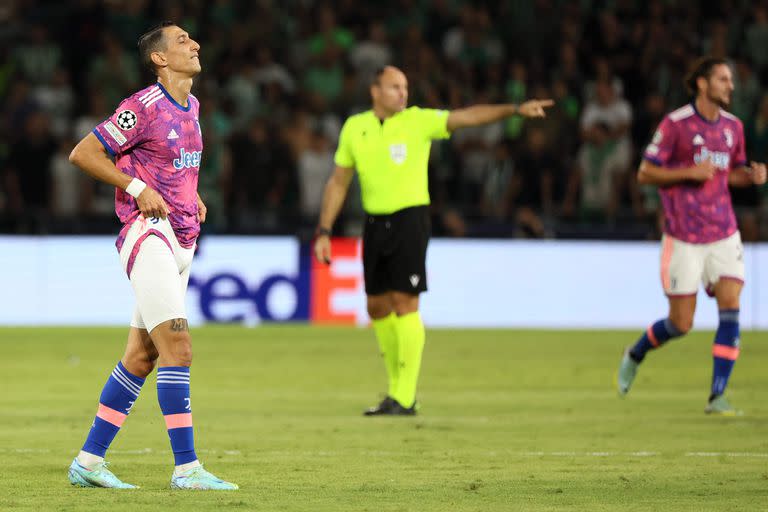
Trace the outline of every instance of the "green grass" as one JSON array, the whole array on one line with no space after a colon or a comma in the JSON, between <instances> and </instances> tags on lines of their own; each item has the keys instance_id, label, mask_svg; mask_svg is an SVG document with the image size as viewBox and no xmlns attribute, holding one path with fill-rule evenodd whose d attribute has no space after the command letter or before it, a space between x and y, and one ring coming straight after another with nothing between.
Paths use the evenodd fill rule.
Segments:
<instances>
[{"instance_id":1,"label":"green grass","mask_svg":"<svg viewBox=\"0 0 768 512\"><path fill-rule=\"evenodd\" d=\"M421 415L415 418L363 418L360 413L384 388L383 368L369 330L298 327L207 327L193 330L195 357L192 374L193 403L198 453L209 470L242 486L234 493L186 493L167 489L173 460L151 377L108 457L117 476L143 487L135 492L71 488L65 470L81 446L92 419L103 382L122 353L126 329L0 329L0 510L176 510L439 511L553 510L765 510L768 505L768 333L744 333L742 355L731 382L730 398L748 414L740 418L706 417L703 413L711 371L711 333L695 333L649 356L628 399L618 399L611 385L622 347L638 335L633 332L580 331L438 330L429 332L420 388Z\"/></svg>"}]
</instances>

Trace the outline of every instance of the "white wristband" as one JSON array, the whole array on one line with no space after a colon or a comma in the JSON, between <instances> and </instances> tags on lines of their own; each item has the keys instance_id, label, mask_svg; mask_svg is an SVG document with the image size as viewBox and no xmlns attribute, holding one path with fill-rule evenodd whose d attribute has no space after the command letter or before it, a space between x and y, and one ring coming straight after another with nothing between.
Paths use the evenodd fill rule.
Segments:
<instances>
[{"instance_id":1,"label":"white wristband","mask_svg":"<svg viewBox=\"0 0 768 512\"><path fill-rule=\"evenodd\" d=\"M132 196L136 199L143 191L147 185L142 181L137 178L133 178L129 185L126 187L125 192Z\"/></svg>"}]
</instances>

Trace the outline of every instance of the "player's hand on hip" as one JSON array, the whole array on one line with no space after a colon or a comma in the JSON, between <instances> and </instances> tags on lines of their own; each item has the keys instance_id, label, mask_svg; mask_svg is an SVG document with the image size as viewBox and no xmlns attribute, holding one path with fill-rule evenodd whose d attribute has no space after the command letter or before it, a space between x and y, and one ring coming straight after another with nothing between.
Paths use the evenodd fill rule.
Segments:
<instances>
[{"instance_id":1,"label":"player's hand on hip","mask_svg":"<svg viewBox=\"0 0 768 512\"><path fill-rule=\"evenodd\" d=\"M330 264L331 262L331 246L330 237L327 235L320 235L315 239L314 250L316 259L321 263Z\"/></svg>"},{"instance_id":2,"label":"player's hand on hip","mask_svg":"<svg viewBox=\"0 0 768 512\"><path fill-rule=\"evenodd\" d=\"M751 174L752 182L757 185L765 184L768 176L766 164L752 161L751 164Z\"/></svg>"},{"instance_id":3,"label":"player's hand on hip","mask_svg":"<svg viewBox=\"0 0 768 512\"><path fill-rule=\"evenodd\" d=\"M518 106L517 111L521 116L531 118L541 118L546 116L545 109L554 106L555 102L551 99L545 99L543 100L530 100L523 103Z\"/></svg>"},{"instance_id":4,"label":"player's hand on hip","mask_svg":"<svg viewBox=\"0 0 768 512\"><path fill-rule=\"evenodd\" d=\"M170 211L163 198L156 191L149 187L146 187L137 198L137 203L140 211L145 218L155 217L156 218L166 219Z\"/></svg>"},{"instance_id":5,"label":"player's hand on hip","mask_svg":"<svg viewBox=\"0 0 768 512\"><path fill-rule=\"evenodd\" d=\"M689 178L702 183L707 181L713 177L717 171L717 167L708 159L706 159L694 167L690 169L690 174Z\"/></svg>"},{"instance_id":6,"label":"player's hand on hip","mask_svg":"<svg viewBox=\"0 0 768 512\"><path fill-rule=\"evenodd\" d=\"M207 208L200 197L198 196L197 202L198 210L198 215L197 215L199 223L204 223L206 219L207 213Z\"/></svg>"}]
</instances>

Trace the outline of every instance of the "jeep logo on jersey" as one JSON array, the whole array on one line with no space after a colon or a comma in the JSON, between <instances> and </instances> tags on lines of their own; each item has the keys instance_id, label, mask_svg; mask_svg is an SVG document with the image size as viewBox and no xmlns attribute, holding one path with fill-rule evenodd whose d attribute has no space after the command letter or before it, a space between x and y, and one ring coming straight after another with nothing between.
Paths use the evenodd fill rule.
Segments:
<instances>
[{"instance_id":1,"label":"jeep logo on jersey","mask_svg":"<svg viewBox=\"0 0 768 512\"><path fill-rule=\"evenodd\" d=\"M389 148L391 158L394 163L399 165L403 163L407 156L407 148L406 144L391 144Z\"/></svg>"},{"instance_id":2,"label":"jeep logo on jersey","mask_svg":"<svg viewBox=\"0 0 768 512\"><path fill-rule=\"evenodd\" d=\"M136 127L137 121L137 116L133 111L129 110L124 110L117 114L116 121L118 126L123 130L127 131L132 129Z\"/></svg>"},{"instance_id":3,"label":"jeep logo on jersey","mask_svg":"<svg viewBox=\"0 0 768 512\"><path fill-rule=\"evenodd\" d=\"M694 155L694 160L696 164L700 163L709 159L715 167L724 170L728 170L730 163L730 154L726 152L709 151L706 147L702 147L701 152Z\"/></svg>"},{"instance_id":4,"label":"jeep logo on jersey","mask_svg":"<svg viewBox=\"0 0 768 512\"><path fill-rule=\"evenodd\" d=\"M201 160L202 151L197 151L187 152L183 146L180 150L180 154L179 158L173 160L173 164L176 169L180 169L194 167L199 167Z\"/></svg>"}]
</instances>

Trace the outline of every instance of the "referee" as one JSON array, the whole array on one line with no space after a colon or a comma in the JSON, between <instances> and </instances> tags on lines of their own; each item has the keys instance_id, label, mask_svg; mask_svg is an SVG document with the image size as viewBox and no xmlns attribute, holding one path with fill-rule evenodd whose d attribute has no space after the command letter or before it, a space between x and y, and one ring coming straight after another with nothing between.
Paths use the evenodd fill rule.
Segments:
<instances>
[{"instance_id":1,"label":"referee","mask_svg":"<svg viewBox=\"0 0 768 512\"><path fill-rule=\"evenodd\" d=\"M373 109L348 118L342 128L335 158L335 170L325 187L314 249L316 258L321 262L330 263L331 253L330 235L333 224L344 202L354 171L358 173L366 219L363 238L363 262L367 307L385 364L389 381L387 397L379 404L365 411L364 415L416 415L415 396L425 338L425 330L419 312L419 294L427 290L425 262L430 231L428 181L428 160L432 139L448 139L455 129L495 122L516 114L526 117L545 117L544 108L554 105L552 100L532 100L521 104L481 105L450 111L407 107L408 84L404 73L396 67L388 66L378 70L370 88Z\"/></svg>"}]
</instances>

